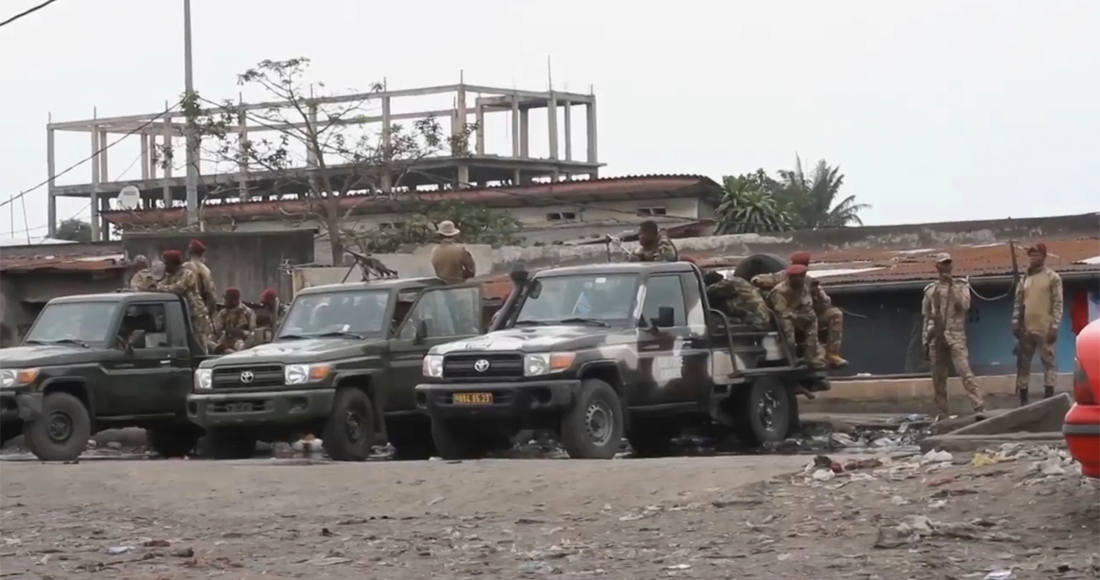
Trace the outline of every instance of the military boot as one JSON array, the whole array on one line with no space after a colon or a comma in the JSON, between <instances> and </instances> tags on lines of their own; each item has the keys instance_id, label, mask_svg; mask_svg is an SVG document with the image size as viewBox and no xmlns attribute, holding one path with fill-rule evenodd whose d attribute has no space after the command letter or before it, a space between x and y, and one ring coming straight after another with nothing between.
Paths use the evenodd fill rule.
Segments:
<instances>
[{"instance_id":1,"label":"military boot","mask_svg":"<svg viewBox=\"0 0 1100 580\"><path fill-rule=\"evenodd\" d=\"M1054 396L1055 392L1055 386L1044 386L1044 399L1048 399Z\"/></svg>"},{"instance_id":2,"label":"military boot","mask_svg":"<svg viewBox=\"0 0 1100 580\"><path fill-rule=\"evenodd\" d=\"M848 365L848 361L844 359L837 354L833 353L827 353L825 356L825 360L828 365L832 368L836 369L844 367Z\"/></svg>"},{"instance_id":3,"label":"military boot","mask_svg":"<svg viewBox=\"0 0 1100 580\"><path fill-rule=\"evenodd\" d=\"M1027 388L1023 388L1018 391L1019 399L1019 404L1021 407L1027 405L1029 401L1029 396Z\"/></svg>"}]
</instances>

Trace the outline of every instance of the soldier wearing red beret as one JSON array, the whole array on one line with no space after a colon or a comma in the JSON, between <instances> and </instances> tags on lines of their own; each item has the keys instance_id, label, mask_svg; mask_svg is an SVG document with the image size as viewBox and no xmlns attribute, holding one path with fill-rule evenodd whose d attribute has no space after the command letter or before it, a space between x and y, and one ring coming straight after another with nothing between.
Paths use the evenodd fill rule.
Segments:
<instances>
[{"instance_id":1,"label":"soldier wearing red beret","mask_svg":"<svg viewBox=\"0 0 1100 580\"><path fill-rule=\"evenodd\" d=\"M818 336L818 325L807 277L808 268L802 264L792 264L785 270L785 279L777 284L768 295L769 301L779 317L782 332L788 343L800 348L803 362L812 368L818 369L824 368L826 364L820 348Z\"/></svg>"},{"instance_id":2,"label":"soldier wearing red beret","mask_svg":"<svg viewBox=\"0 0 1100 580\"><path fill-rule=\"evenodd\" d=\"M174 250L170 250L163 253L162 258L165 268L166 275L163 280L157 283L156 290L166 292L171 292L183 297L187 304L193 333L200 347L207 353L212 346L213 339L209 312L201 296L198 279L193 271L183 267L183 260L181 252Z\"/></svg>"}]
</instances>

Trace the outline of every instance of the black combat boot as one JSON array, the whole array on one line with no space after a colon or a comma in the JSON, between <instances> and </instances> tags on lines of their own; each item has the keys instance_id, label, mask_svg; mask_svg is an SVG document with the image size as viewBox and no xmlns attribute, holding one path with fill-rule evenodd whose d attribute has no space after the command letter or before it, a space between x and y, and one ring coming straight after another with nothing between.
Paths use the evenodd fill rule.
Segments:
<instances>
[{"instance_id":1,"label":"black combat boot","mask_svg":"<svg viewBox=\"0 0 1100 580\"><path fill-rule=\"evenodd\" d=\"M1044 399L1047 399L1053 397L1055 392L1055 386L1044 386Z\"/></svg>"},{"instance_id":2,"label":"black combat boot","mask_svg":"<svg viewBox=\"0 0 1100 580\"><path fill-rule=\"evenodd\" d=\"M1024 388L1019 390L1019 403L1021 407L1027 405L1029 397L1028 394L1028 389Z\"/></svg>"}]
</instances>

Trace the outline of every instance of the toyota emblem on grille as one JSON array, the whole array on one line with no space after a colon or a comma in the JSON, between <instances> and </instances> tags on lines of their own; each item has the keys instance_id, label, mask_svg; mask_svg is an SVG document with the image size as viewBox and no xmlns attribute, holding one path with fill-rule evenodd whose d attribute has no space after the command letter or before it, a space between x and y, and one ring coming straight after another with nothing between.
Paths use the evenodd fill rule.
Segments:
<instances>
[{"instance_id":1,"label":"toyota emblem on grille","mask_svg":"<svg viewBox=\"0 0 1100 580\"><path fill-rule=\"evenodd\" d=\"M254 379L254 373L250 371L245 371L240 374L240 381L243 383L251 383Z\"/></svg>"},{"instance_id":2,"label":"toyota emblem on grille","mask_svg":"<svg viewBox=\"0 0 1100 580\"><path fill-rule=\"evenodd\" d=\"M485 359L478 359L474 364L474 369L478 372L485 372L489 369L490 365L489 361Z\"/></svg>"}]
</instances>

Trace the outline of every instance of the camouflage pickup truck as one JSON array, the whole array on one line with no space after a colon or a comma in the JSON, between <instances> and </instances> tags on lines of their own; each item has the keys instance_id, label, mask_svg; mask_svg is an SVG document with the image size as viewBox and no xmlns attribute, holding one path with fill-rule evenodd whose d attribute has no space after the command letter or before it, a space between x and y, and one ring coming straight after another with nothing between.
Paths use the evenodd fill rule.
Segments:
<instances>
[{"instance_id":1,"label":"camouflage pickup truck","mask_svg":"<svg viewBox=\"0 0 1100 580\"><path fill-rule=\"evenodd\" d=\"M230 458L251 456L257 441L293 441L308 433L321 437L327 455L336 460L355 461L367 458L379 436L389 440L400 458L428 458L433 450L428 421L417 409L413 391L420 379L422 358L430 348L443 343L480 334L486 323L479 284L448 285L436 278L379 280L312 287L299 292L270 343L203 363L195 372L193 393L186 399L189 419L206 429L209 449L215 457Z\"/></svg>"},{"instance_id":2,"label":"camouflage pickup truck","mask_svg":"<svg viewBox=\"0 0 1100 580\"><path fill-rule=\"evenodd\" d=\"M22 434L30 450L42 460L65 461L76 459L86 447L90 435L110 428L145 427L150 447L164 456L177 456L192 451L202 432L187 420L185 405L195 367L206 358L192 335L185 304L174 293L122 292L105 294L69 296L49 301L19 346L0 350L0 435L4 441Z\"/></svg>"}]
</instances>

